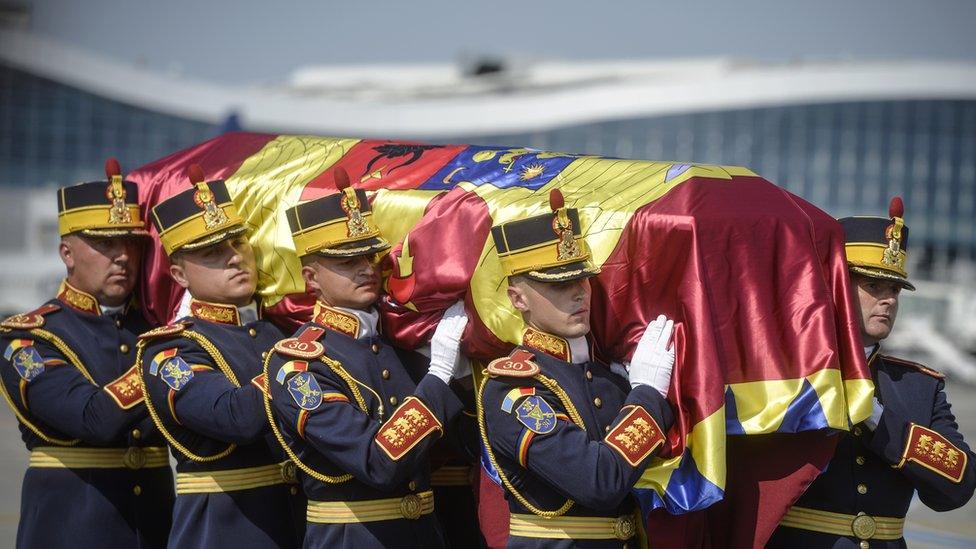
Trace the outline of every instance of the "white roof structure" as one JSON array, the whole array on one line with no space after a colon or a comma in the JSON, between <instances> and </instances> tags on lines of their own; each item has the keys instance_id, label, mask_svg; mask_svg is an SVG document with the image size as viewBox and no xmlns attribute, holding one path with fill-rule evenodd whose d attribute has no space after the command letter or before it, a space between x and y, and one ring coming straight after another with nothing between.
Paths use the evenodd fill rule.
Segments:
<instances>
[{"instance_id":1,"label":"white roof structure","mask_svg":"<svg viewBox=\"0 0 976 549\"><path fill-rule=\"evenodd\" d=\"M167 114L216 123L232 112L238 113L247 129L341 135L435 137L530 132L600 121L741 108L846 101L913 99L976 99L976 63L899 60L895 61L830 60L774 64L759 64L724 58L651 61L556 62L526 59L503 59L495 70L479 76L467 75L458 63L316 66L296 70L288 82L272 85L229 86L146 69L93 55L26 32L6 31L0 35L0 62L104 97Z\"/></svg>"}]
</instances>

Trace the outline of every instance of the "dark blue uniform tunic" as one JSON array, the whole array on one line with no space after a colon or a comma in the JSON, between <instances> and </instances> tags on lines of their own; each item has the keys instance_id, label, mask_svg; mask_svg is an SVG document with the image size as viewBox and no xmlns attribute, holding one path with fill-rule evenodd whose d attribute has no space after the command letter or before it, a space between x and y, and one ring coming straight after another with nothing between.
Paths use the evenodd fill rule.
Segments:
<instances>
[{"instance_id":1,"label":"dark blue uniform tunic","mask_svg":"<svg viewBox=\"0 0 976 549\"><path fill-rule=\"evenodd\" d=\"M569 498L575 502L562 517L598 517L617 518L632 514L637 506L629 494L649 462L650 452L633 465L605 441L605 437L613 433L635 407L641 407L653 418L661 433L666 433L673 422L673 413L667 401L653 388L643 385L631 389L627 380L613 373L604 365L590 361L575 363L529 347L518 347L514 353L529 351L541 374L551 379L565 392L585 424L585 430L573 423L568 409L557 395L536 378L496 375L490 365L482 396L487 438L498 465L520 494L541 511L558 510ZM513 524L509 547L605 547L636 546L636 537L625 542L618 539L550 539L520 536ZM545 413L550 407L555 416L554 426L546 424L535 433L518 417L518 410L536 396L546 403L535 401ZM506 496L511 514L532 515L531 511L506 488ZM533 395L520 397L519 388L535 390ZM566 341L547 334L551 341Z\"/></svg>"},{"instance_id":2,"label":"dark blue uniform tunic","mask_svg":"<svg viewBox=\"0 0 976 549\"><path fill-rule=\"evenodd\" d=\"M960 433L944 392L944 381L941 375L918 364L878 354L877 349L868 361L874 377L876 396L884 408L878 427L872 432L863 424L856 425L849 434L842 434L835 454L824 473L816 479L794 506L855 516L861 512L874 517L905 518L915 491L924 504L937 511L946 511L961 507L970 499L976 486L976 473L973 455ZM911 423L928 428L946 438L966 460L959 483L911 460L900 469L896 469L906 452ZM905 547L904 539L888 540L868 539L817 532L780 525L770 540L769 547L879 547L884 548Z\"/></svg>"},{"instance_id":3,"label":"dark blue uniform tunic","mask_svg":"<svg viewBox=\"0 0 976 549\"><path fill-rule=\"evenodd\" d=\"M479 473L480 446L473 389L470 382L471 377L464 381L453 380L450 385L465 407L445 427L445 436L436 442L430 452L430 463L431 471L430 484L434 494L436 516L448 547L467 548L486 547L486 543L479 528L477 506L474 489ZM398 350L397 354L415 383L419 383L427 373L430 358L419 352Z\"/></svg>"},{"instance_id":4,"label":"dark blue uniform tunic","mask_svg":"<svg viewBox=\"0 0 976 549\"><path fill-rule=\"evenodd\" d=\"M129 305L117 314L102 314L94 298L64 285L60 299L51 300L35 314L21 315L8 319L37 325L31 329L3 329L0 335L0 374L7 400L21 419L20 428L27 449L32 451L31 465L24 476L17 547L162 547L166 544L174 498L172 474L163 449L164 442L145 412L133 365L136 335L148 327L140 312ZM86 449L117 449L117 457L128 451L129 459L91 463L91 456L105 455L106 450L94 450L82 467L73 466L70 456L87 457L82 452ZM155 447L155 458L146 462L143 447ZM51 342L53 337L62 341L66 350ZM74 362L73 353L91 379Z\"/></svg>"},{"instance_id":5,"label":"dark blue uniform tunic","mask_svg":"<svg viewBox=\"0 0 976 549\"><path fill-rule=\"evenodd\" d=\"M309 519L304 547L443 547L442 533L429 507L417 517L390 516L382 520L365 520L365 516L329 523L316 522L315 502L351 502L394 500L394 515L398 515L397 501L421 495L431 490L427 451L443 433L443 428L462 408L462 403L446 383L428 374L416 385L393 349L377 334L360 338L356 317L330 309L330 314L315 316L322 324L312 322L301 327L290 341L305 339L317 341L324 347L324 356L304 359L285 352L276 352L269 361L267 382L270 389L270 402L286 443L296 452L301 461L317 473L334 477L348 474L352 477L337 483L325 482L300 471L301 482L309 501ZM426 425L425 429L413 429L395 417L412 408L417 425ZM382 445L391 440L403 444L397 449ZM346 374L340 373L327 361L336 361ZM392 435L402 422L401 439ZM299 387L310 387L314 391L301 393Z\"/></svg>"},{"instance_id":6,"label":"dark blue uniform tunic","mask_svg":"<svg viewBox=\"0 0 976 549\"><path fill-rule=\"evenodd\" d=\"M272 445L261 390L251 381L260 374L262 358L282 335L281 331L268 321L262 320L239 325L235 314L230 314L230 323L222 323L189 317L172 326L159 329L147 335L142 358L142 371L150 403L162 428L195 457L171 445L177 464L177 494L169 547L226 547L245 548L296 547L300 545L304 503L296 487L287 485L284 458L276 445ZM237 380L235 384L201 343L186 336L195 332L218 351ZM202 475L210 475L219 481L215 483ZM224 306L216 305L217 310L226 310Z\"/></svg>"}]
</instances>

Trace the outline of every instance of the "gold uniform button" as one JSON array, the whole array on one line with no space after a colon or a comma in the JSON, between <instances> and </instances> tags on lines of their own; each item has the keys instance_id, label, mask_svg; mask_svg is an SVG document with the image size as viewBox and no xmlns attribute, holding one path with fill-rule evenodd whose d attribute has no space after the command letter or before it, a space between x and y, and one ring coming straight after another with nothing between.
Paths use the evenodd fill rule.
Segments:
<instances>
[{"instance_id":1,"label":"gold uniform button","mask_svg":"<svg viewBox=\"0 0 976 549\"><path fill-rule=\"evenodd\" d=\"M861 428L859 426L855 426L853 430L854 437L855 436L861 436L862 432Z\"/></svg>"},{"instance_id":2,"label":"gold uniform button","mask_svg":"<svg viewBox=\"0 0 976 549\"><path fill-rule=\"evenodd\" d=\"M389 370L384 369L381 373L382 378L385 380L389 380L391 375Z\"/></svg>"},{"instance_id":3,"label":"gold uniform button","mask_svg":"<svg viewBox=\"0 0 976 549\"><path fill-rule=\"evenodd\" d=\"M596 397L593 402L595 407L597 408L601 408L602 406L602 399L598 397Z\"/></svg>"},{"instance_id":4,"label":"gold uniform button","mask_svg":"<svg viewBox=\"0 0 976 549\"><path fill-rule=\"evenodd\" d=\"M593 379L593 375L591 371L587 370L585 373L585 375L586 379L591 381Z\"/></svg>"},{"instance_id":5,"label":"gold uniform button","mask_svg":"<svg viewBox=\"0 0 976 549\"><path fill-rule=\"evenodd\" d=\"M254 328L249 328L248 331L249 336L253 338L257 336L257 330Z\"/></svg>"},{"instance_id":6,"label":"gold uniform button","mask_svg":"<svg viewBox=\"0 0 976 549\"><path fill-rule=\"evenodd\" d=\"M115 319L115 325L118 327L116 328L120 328L122 324L121 320L117 319L116 321Z\"/></svg>"},{"instance_id":7,"label":"gold uniform button","mask_svg":"<svg viewBox=\"0 0 976 549\"><path fill-rule=\"evenodd\" d=\"M610 431L610 427L608 424L605 428L605 432L609 432Z\"/></svg>"},{"instance_id":8,"label":"gold uniform button","mask_svg":"<svg viewBox=\"0 0 976 549\"><path fill-rule=\"evenodd\" d=\"M412 491L416 490L417 485L415 481L410 481L408 484L408 489Z\"/></svg>"},{"instance_id":9,"label":"gold uniform button","mask_svg":"<svg viewBox=\"0 0 976 549\"><path fill-rule=\"evenodd\" d=\"M136 484L133 488L133 492L135 496L141 495L142 491L142 490L141 486L137 485Z\"/></svg>"},{"instance_id":10,"label":"gold uniform button","mask_svg":"<svg viewBox=\"0 0 976 549\"><path fill-rule=\"evenodd\" d=\"M398 403L399 402L397 397L395 396L391 396L389 399L389 401L392 405L396 406Z\"/></svg>"},{"instance_id":11,"label":"gold uniform button","mask_svg":"<svg viewBox=\"0 0 976 549\"><path fill-rule=\"evenodd\" d=\"M131 431L131 436L136 439L140 439L141 437L141 432L140 430L136 428Z\"/></svg>"},{"instance_id":12,"label":"gold uniform button","mask_svg":"<svg viewBox=\"0 0 976 549\"><path fill-rule=\"evenodd\" d=\"M857 456L855 460L858 466L859 465L864 465L866 461L865 457L863 456Z\"/></svg>"},{"instance_id":13,"label":"gold uniform button","mask_svg":"<svg viewBox=\"0 0 976 549\"><path fill-rule=\"evenodd\" d=\"M858 484L856 488L857 492L862 495L866 494L868 491L868 487L864 484Z\"/></svg>"},{"instance_id":14,"label":"gold uniform button","mask_svg":"<svg viewBox=\"0 0 976 549\"><path fill-rule=\"evenodd\" d=\"M291 495L297 495L298 493L298 488L294 486L291 486L289 490Z\"/></svg>"},{"instance_id":15,"label":"gold uniform button","mask_svg":"<svg viewBox=\"0 0 976 549\"><path fill-rule=\"evenodd\" d=\"M371 345L371 351L375 354L379 354L380 349L379 345L374 343L374 344Z\"/></svg>"},{"instance_id":16,"label":"gold uniform button","mask_svg":"<svg viewBox=\"0 0 976 549\"><path fill-rule=\"evenodd\" d=\"M866 541L862 540L859 544L860 549L869 549L870 545L868 541Z\"/></svg>"},{"instance_id":17,"label":"gold uniform button","mask_svg":"<svg viewBox=\"0 0 976 549\"><path fill-rule=\"evenodd\" d=\"M262 360L266 359L268 353L265 351L261 353L261 356Z\"/></svg>"},{"instance_id":18,"label":"gold uniform button","mask_svg":"<svg viewBox=\"0 0 976 549\"><path fill-rule=\"evenodd\" d=\"M124 343L119 346L120 353L127 354L129 350L129 346Z\"/></svg>"}]
</instances>

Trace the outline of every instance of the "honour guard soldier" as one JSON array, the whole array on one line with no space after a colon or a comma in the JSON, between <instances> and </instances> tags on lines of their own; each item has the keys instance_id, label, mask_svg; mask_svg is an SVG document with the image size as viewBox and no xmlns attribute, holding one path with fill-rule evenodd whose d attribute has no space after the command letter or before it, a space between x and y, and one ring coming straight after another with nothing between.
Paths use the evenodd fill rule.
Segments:
<instances>
[{"instance_id":1,"label":"honour guard soldier","mask_svg":"<svg viewBox=\"0 0 976 549\"><path fill-rule=\"evenodd\" d=\"M944 391L944 375L919 364L881 353L881 341L889 336L897 315L900 290L915 290L905 271L908 237L901 199L897 197L891 203L888 217L854 217L839 219L845 231L847 260L861 315L860 331L875 387L872 416L843 435L825 472L819 476L786 514L770 541L771 547L906 547L902 527L915 491L922 502L936 511L958 509L970 499L976 486L973 455L959 432Z\"/></svg>"},{"instance_id":2,"label":"honour guard soldier","mask_svg":"<svg viewBox=\"0 0 976 549\"><path fill-rule=\"evenodd\" d=\"M162 547L166 544L173 501L172 477L164 444L147 416L133 358L137 335L149 327L130 296L137 281L146 231L139 212L137 184L123 179L117 160L106 162L107 179L58 189L59 253L68 271L57 296L32 312L8 318L0 324L2 392L18 419L23 438L31 454L23 485L17 547Z\"/></svg>"},{"instance_id":3,"label":"honour guard soldier","mask_svg":"<svg viewBox=\"0 0 976 549\"><path fill-rule=\"evenodd\" d=\"M459 369L460 338L467 321L461 302L448 309L433 335L428 373L416 385L394 350L378 331L379 312L374 308L381 288L375 255L389 247L375 226L365 192L348 187L348 176L339 168L336 178L340 192L294 206L286 212L307 287L318 298L312 321L302 326L293 337L277 343L266 366L267 410L282 447L296 463L308 501L305 547L443 547L441 532L434 515L427 450L443 435L444 427L461 411L463 404L448 385Z\"/></svg>"},{"instance_id":4,"label":"honour guard soldier","mask_svg":"<svg viewBox=\"0 0 976 549\"><path fill-rule=\"evenodd\" d=\"M665 442L665 435L673 422L673 413L666 399L674 360L674 348L668 346L673 324L662 315L648 325L637 346L628 370L624 378L592 360L586 336L589 332L590 280L600 270L591 263L576 209L564 207L562 195L555 189L549 198L552 212L495 226L491 232L504 271L509 277L508 296L527 324L521 344L509 356L490 363L478 391L479 419L486 458L503 484L511 513L509 547L615 547L636 545L635 504L629 493L653 456Z\"/></svg>"},{"instance_id":5,"label":"honour guard soldier","mask_svg":"<svg viewBox=\"0 0 976 549\"><path fill-rule=\"evenodd\" d=\"M479 478L480 444L473 397L472 378L451 381L464 405L464 409L446 429L447 436L435 446L431 453L431 487L434 494L436 515L448 546L459 548L471 548L486 547L486 541L477 525L479 521L474 487Z\"/></svg>"},{"instance_id":6,"label":"honour guard soldier","mask_svg":"<svg viewBox=\"0 0 976 549\"><path fill-rule=\"evenodd\" d=\"M171 263L170 272L175 281L190 293L189 315L168 326L158 328L140 336L138 353L149 413L167 439L177 461L176 496L170 547L295 547L300 544L302 499L294 485L294 473L271 440L260 389L251 381L260 375L261 359L282 336L281 330L260 317L258 305L254 300L257 278L254 252L245 235L246 230L223 181L204 182L203 171L195 165L188 170L192 187L159 203L152 210L152 218Z\"/></svg>"},{"instance_id":7,"label":"honour guard soldier","mask_svg":"<svg viewBox=\"0 0 976 549\"><path fill-rule=\"evenodd\" d=\"M434 444L430 452L430 485L434 498L434 512L448 547L465 548L486 547L486 542L479 528L471 526L479 523L474 484L478 479L478 463L480 459L480 441L475 413L472 376L468 375L470 368L466 358L461 358L466 362L460 366L464 370L452 379L450 385L461 400L465 408L452 421L444 426L445 435ZM430 359L430 347L423 347L416 352L396 351L415 384L419 383L427 373Z\"/></svg>"}]
</instances>

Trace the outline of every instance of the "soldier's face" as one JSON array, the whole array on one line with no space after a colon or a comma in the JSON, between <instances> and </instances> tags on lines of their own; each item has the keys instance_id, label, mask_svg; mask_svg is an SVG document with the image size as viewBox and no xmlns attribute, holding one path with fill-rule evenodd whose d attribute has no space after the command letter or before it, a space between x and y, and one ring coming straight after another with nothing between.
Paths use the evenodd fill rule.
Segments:
<instances>
[{"instance_id":1,"label":"soldier's face","mask_svg":"<svg viewBox=\"0 0 976 549\"><path fill-rule=\"evenodd\" d=\"M374 255L342 258L316 256L301 269L307 286L320 300L332 306L363 310L369 309L379 297L379 272Z\"/></svg>"},{"instance_id":2,"label":"soldier's face","mask_svg":"<svg viewBox=\"0 0 976 549\"><path fill-rule=\"evenodd\" d=\"M865 345L873 345L888 337L894 324L898 310L899 297L902 287L897 282L863 276L858 274L852 274L852 282L856 285L861 315L861 335Z\"/></svg>"},{"instance_id":3,"label":"soldier's face","mask_svg":"<svg viewBox=\"0 0 976 549\"><path fill-rule=\"evenodd\" d=\"M116 306L123 305L136 284L142 255L143 241L137 238L125 237L92 238L79 235L66 235L61 242L59 252L68 272L67 281L74 287L95 297L101 305Z\"/></svg>"},{"instance_id":4,"label":"soldier's face","mask_svg":"<svg viewBox=\"0 0 976 549\"><path fill-rule=\"evenodd\" d=\"M586 335L590 330L590 310L591 288L588 278L565 282L542 283L522 277L515 277L508 289L508 294L515 308L521 312L526 323L540 330L565 338L572 338Z\"/></svg>"},{"instance_id":5,"label":"soldier's face","mask_svg":"<svg viewBox=\"0 0 976 549\"><path fill-rule=\"evenodd\" d=\"M253 249L244 235L240 235L197 250L180 252L170 269L171 274L176 282L188 290L193 297L199 300L240 306L248 304L253 298L257 283L256 264Z\"/></svg>"}]
</instances>

